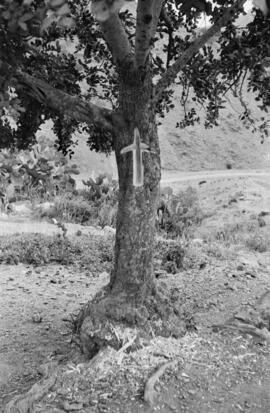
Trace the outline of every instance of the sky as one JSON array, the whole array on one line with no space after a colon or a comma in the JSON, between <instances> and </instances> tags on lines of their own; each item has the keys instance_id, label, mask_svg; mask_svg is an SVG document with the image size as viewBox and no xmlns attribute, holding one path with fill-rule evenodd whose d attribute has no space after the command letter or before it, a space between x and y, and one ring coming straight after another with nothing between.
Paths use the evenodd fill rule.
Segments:
<instances>
[{"instance_id":1,"label":"sky","mask_svg":"<svg viewBox=\"0 0 270 413\"><path fill-rule=\"evenodd\" d=\"M202 27L208 28L206 27L210 26L209 18L207 16L202 16L199 25ZM252 9L253 5L253 4L252 0L248 0L245 4L244 7L245 11L248 11Z\"/></svg>"}]
</instances>

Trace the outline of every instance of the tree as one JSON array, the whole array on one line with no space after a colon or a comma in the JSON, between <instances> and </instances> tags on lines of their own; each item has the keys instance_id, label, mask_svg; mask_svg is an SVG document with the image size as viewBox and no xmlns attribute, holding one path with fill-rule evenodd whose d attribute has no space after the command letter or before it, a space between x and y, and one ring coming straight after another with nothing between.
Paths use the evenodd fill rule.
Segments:
<instances>
[{"instance_id":1,"label":"tree","mask_svg":"<svg viewBox=\"0 0 270 413\"><path fill-rule=\"evenodd\" d=\"M243 107L242 121L255 125L242 93L243 87L253 90L262 110L267 111L270 101L269 77L266 68L270 53L270 38L269 21L259 10L246 28L238 28L234 21L242 12L246 0L217 0L213 2L205 0L138 0L135 20L133 14L123 8L118 12L122 2L111 0L94 0L93 9L99 22L90 14L88 0L74 0L67 3L63 0L12 0L6 0L0 7L0 62L1 106L3 114L11 113L17 117L18 129L15 133L5 119L1 125L15 145L29 145L33 141L35 132L45 119L52 117L60 148L67 152L71 143L71 132L80 127L84 128L89 134L88 142L91 149L108 152L115 150L119 177L119 202L116 231L114 267L108 287L82 310L78 318L77 327L80 332L84 350L91 355L105 342L115 345L121 345L109 326L115 322L127 323L162 334L181 334L183 329L179 315L171 303L167 292L157 287L153 275L153 255L155 243L155 222L160 179L160 154L156 121L174 106L172 86L176 83L183 86L181 105L186 106L190 90L194 108L186 109L184 119L180 119L177 126L181 128L200 120L196 112L196 105L204 105L206 113L205 126L210 127L216 124L224 102L224 95L230 90L238 95ZM143 185L134 186L132 148L133 140L144 166ZM202 13L210 19L211 25L208 29L199 28ZM258 127L267 135L267 116ZM69 39L73 53L64 50L64 39ZM215 35L219 46L215 51L209 41ZM100 3L106 6L105 17L100 11ZM144 153L140 153L140 139L143 144ZM157 45L163 49L162 55L158 52ZM30 121L30 134L26 133ZM82 88L82 81L88 86ZM106 107L99 104L106 101Z\"/></svg>"}]
</instances>

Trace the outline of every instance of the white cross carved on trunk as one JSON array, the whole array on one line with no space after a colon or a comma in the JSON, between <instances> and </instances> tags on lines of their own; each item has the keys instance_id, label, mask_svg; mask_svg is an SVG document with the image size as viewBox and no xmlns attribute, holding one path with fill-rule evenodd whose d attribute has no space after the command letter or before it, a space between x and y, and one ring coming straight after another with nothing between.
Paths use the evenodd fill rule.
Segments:
<instances>
[{"instance_id":1,"label":"white cross carved on trunk","mask_svg":"<svg viewBox=\"0 0 270 413\"><path fill-rule=\"evenodd\" d=\"M136 127L134 130L134 140L132 144L123 148L120 152L122 154L129 153L127 152L132 152L133 158L133 186L135 187L139 187L143 186L144 182L144 175L143 158L142 153L145 152L149 152L149 148L147 144L141 142L140 135L138 128Z\"/></svg>"}]
</instances>

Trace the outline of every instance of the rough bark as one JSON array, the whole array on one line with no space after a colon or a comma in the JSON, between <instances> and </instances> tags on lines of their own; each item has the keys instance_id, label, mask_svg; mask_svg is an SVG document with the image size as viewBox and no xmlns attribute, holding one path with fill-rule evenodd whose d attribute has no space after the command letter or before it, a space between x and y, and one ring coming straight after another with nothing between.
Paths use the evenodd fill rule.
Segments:
<instances>
[{"instance_id":1,"label":"rough bark","mask_svg":"<svg viewBox=\"0 0 270 413\"><path fill-rule=\"evenodd\" d=\"M75 323L75 331L80 334L81 349L90 359L101 347L109 345L118 349L124 344L126 337L126 328L136 326L137 337L134 342L134 346L138 345L138 340L150 338L153 333L167 336L172 335L176 336L183 335L185 331L185 325L170 298L168 290L163 286L161 291L156 284L153 274L153 254L155 246L155 221L160 179L160 157L157 130L152 102L152 83L150 78L142 78L140 73L127 71L121 75L119 102L119 110L125 121L126 126L121 129L115 139L115 148L119 177L119 203L116 230L115 253L115 262L109 286L102 291L82 309ZM132 153L120 154L122 148L133 143L133 133L135 126L139 129L142 139L150 148L150 153L143 153L144 173L144 185L140 187L133 187L133 176Z\"/></svg>"},{"instance_id":2,"label":"rough bark","mask_svg":"<svg viewBox=\"0 0 270 413\"><path fill-rule=\"evenodd\" d=\"M111 290L117 294L123 290L132 297L144 297L152 283L152 267L155 230L155 223L160 177L160 154L155 116L151 103L152 87L151 80L147 78L143 80L135 72L122 76L120 88L120 108L127 125L116 139L115 148L119 178L119 202L116 232L115 257L115 265L111 280ZM144 173L144 187L133 188L133 179L132 154L120 154L121 149L133 142L133 133L135 126L139 129L142 141L150 147L150 153L143 153Z\"/></svg>"},{"instance_id":3,"label":"rough bark","mask_svg":"<svg viewBox=\"0 0 270 413\"><path fill-rule=\"evenodd\" d=\"M144 67L150 52L151 42L155 35L158 22L163 2L163 0L139 0L137 8L136 34L135 49L135 64L136 68Z\"/></svg>"},{"instance_id":4,"label":"rough bark","mask_svg":"<svg viewBox=\"0 0 270 413\"><path fill-rule=\"evenodd\" d=\"M154 9L153 0L147 0L138 2L137 11L136 34L135 49L135 64L137 68L144 66L149 53L150 46L152 34L152 29L154 14L153 15Z\"/></svg>"}]
</instances>

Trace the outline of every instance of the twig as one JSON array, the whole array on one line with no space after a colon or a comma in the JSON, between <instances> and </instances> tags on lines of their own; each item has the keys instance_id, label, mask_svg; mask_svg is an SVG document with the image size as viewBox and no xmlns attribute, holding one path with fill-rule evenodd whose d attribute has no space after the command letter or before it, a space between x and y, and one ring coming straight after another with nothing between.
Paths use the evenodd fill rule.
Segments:
<instances>
[{"instance_id":1,"label":"twig","mask_svg":"<svg viewBox=\"0 0 270 413\"><path fill-rule=\"evenodd\" d=\"M117 361L118 365L120 365L123 359L125 350L132 346L132 345L136 339L137 338L137 334L136 334L129 340L118 350L117 355L118 360Z\"/></svg>"},{"instance_id":2,"label":"twig","mask_svg":"<svg viewBox=\"0 0 270 413\"><path fill-rule=\"evenodd\" d=\"M177 364L177 361L171 361L165 363L158 367L156 371L152 374L146 382L144 392L144 401L151 405L154 403L155 395L156 397L155 385L156 383L165 372L168 368L173 367Z\"/></svg>"}]
</instances>

